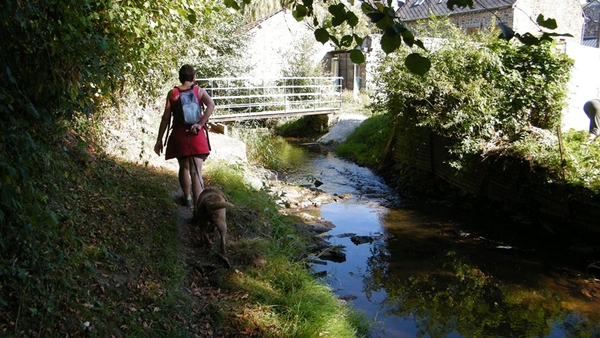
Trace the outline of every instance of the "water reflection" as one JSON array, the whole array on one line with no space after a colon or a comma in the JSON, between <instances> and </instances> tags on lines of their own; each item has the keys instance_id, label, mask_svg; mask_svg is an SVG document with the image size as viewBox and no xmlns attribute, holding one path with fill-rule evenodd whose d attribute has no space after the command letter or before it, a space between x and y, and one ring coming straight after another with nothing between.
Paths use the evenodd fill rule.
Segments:
<instances>
[{"instance_id":1,"label":"water reflection","mask_svg":"<svg viewBox=\"0 0 600 338\"><path fill-rule=\"evenodd\" d=\"M600 337L600 304L594 299L600 296L598 282L583 273L581 269L594 257L569 251L569 243L539 234L527 233L522 225L496 221L485 215L462 214L455 210L436 208L422 210L393 207L388 197L391 193L379 178L366 169L337 158L330 153L312 152L302 167L288 178L298 183L309 183L316 178L325 183L320 188L330 193L353 194L355 198L321 206L320 215L337 226L330 232L332 244L346 246L346 262L331 263L325 268L328 274L326 280L340 297L351 300L351 304L377 322L371 332L371 337ZM371 237L373 241L358 245L349 240L348 233Z\"/></svg>"},{"instance_id":2,"label":"water reflection","mask_svg":"<svg viewBox=\"0 0 600 338\"><path fill-rule=\"evenodd\" d=\"M417 210L390 209L375 205L355 204L352 200L349 204L337 203L322 206L321 215L337 225L331 232L333 244L346 245L347 261L330 267L328 281L338 295L352 299L354 305L380 322L372 331L372 337L596 337L600 335L598 314L600 309L598 302L581 295L578 285L564 285L564 278L559 278L562 268L538 257L546 255L541 248L518 250L459 228L468 229L468 223L461 223L446 216L430 215ZM344 237L336 237L349 231L361 235L384 235L372 243L357 246Z\"/></svg>"}]
</instances>

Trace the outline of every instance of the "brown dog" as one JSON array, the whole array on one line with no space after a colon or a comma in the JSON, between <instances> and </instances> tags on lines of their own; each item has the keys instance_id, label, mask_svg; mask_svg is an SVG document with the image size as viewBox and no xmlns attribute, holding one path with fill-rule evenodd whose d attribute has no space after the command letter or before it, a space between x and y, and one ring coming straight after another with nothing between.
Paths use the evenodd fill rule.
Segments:
<instances>
[{"instance_id":1,"label":"brown dog","mask_svg":"<svg viewBox=\"0 0 600 338\"><path fill-rule=\"evenodd\" d=\"M220 251L223 256L226 252L226 236L227 232L226 215L226 209L234 208L234 205L228 202L224 194L218 188L206 188L199 196L194 211L194 218L200 227L201 238L204 243L209 245L212 243L209 237L214 232L215 226L218 230L221 238L220 247Z\"/></svg>"}]
</instances>

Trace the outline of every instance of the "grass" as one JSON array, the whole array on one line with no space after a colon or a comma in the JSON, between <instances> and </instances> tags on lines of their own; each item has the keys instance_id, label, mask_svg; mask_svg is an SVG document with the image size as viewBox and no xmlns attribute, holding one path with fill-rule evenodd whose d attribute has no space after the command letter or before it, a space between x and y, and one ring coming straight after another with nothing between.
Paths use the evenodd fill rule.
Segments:
<instances>
[{"instance_id":1,"label":"grass","mask_svg":"<svg viewBox=\"0 0 600 338\"><path fill-rule=\"evenodd\" d=\"M389 137L393 130L393 122L392 117L387 114L379 114L367 119L343 142L336 147L336 152L343 157L352 159L361 164L372 167L377 167L383 159L382 157L386 151L386 147Z\"/></svg>"},{"instance_id":2,"label":"grass","mask_svg":"<svg viewBox=\"0 0 600 338\"><path fill-rule=\"evenodd\" d=\"M177 256L177 242L172 204L168 198L171 187L169 175L100 156L84 167L59 154L61 160L54 164L65 171L54 171L40 180L46 183L46 194L58 217L57 231L40 242L21 258L55 271L51 273L23 266L24 279L6 282L2 287L13 291L0 318L0 332L5 336L23 336L40 335L53 337L87 332L100 337L125 332L134 336L140 331L155 336L168 329L175 333L184 331L184 325L165 314L177 309L185 298L179 287L185 275ZM22 239L25 246L32 243L30 239ZM41 232L46 224L38 224Z\"/></svg>"},{"instance_id":3,"label":"grass","mask_svg":"<svg viewBox=\"0 0 600 338\"><path fill-rule=\"evenodd\" d=\"M509 144L501 145L492 151L501 155L519 158L547 169L550 176L549 179L576 187L582 188L590 193L596 194L600 193L600 141L596 141L591 144L586 144L588 132L582 131L570 130L562 134L563 148L562 156L557 136L552 131L535 130L529 133L523 133L520 138ZM363 122L346 140L336 147L337 154L343 157L349 158L361 164L374 168L381 164L383 154L393 127L393 120L388 114L376 114Z\"/></svg>"},{"instance_id":4,"label":"grass","mask_svg":"<svg viewBox=\"0 0 600 338\"><path fill-rule=\"evenodd\" d=\"M562 154L557 137L549 131L526 134L521 138L502 150L501 153L523 159L548 169L551 180L586 189L595 194L600 193L600 142L597 141L591 144L586 143L588 132L582 131L570 130L562 134L563 149Z\"/></svg>"},{"instance_id":5,"label":"grass","mask_svg":"<svg viewBox=\"0 0 600 338\"><path fill-rule=\"evenodd\" d=\"M14 241L22 250L13 254L12 267L4 264L0 297L0 334L4 337L40 336L51 337L86 335L92 337L126 336L131 337L247 336L286 337L356 337L365 327L365 321L347 307L340 305L328 286L314 279L301 258L305 248L305 240L296 234L291 224L296 221L281 214L270 196L265 191L257 191L245 184L244 176L248 169L240 165L213 164L205 169L206 183L220 185L236 206L229 214L228 256L235 266L230 269L224 268L217 256L199 246L192 226L181 220L181 207L176 204L179 189L174 172L128 162L97 153L82 162L80 156L49 148L45 153L46 175L37 177L38 185L43 186L47 207L52 209L57 223L31 224L31 238L22 238L23 232L10 232L3 227L3 235L15 235Z\"/></svg>"},{"instance_id":6,"label":"grass","mask_svg":"<svg viewBox=\"0 0 600 338\"><path fill-rule=\"evenodd\" d=\"M249 128L236 128L235 137L245 142L247 146L247 156L253 163L259 163L269 169L279 172L287 172L302 165L302 160L306 157L302 154L307 151L291 145L282 137L273 135L268 132L257 132Z\"/></svg>"},{"instance_id":7,"label":"grass","mask_svg":"<svg viewBox=\"0 0 600 338\"><path fill-rule=\"evenodd\" d=\"M600 193L600 142L597 141L589 145L585 143L589 134L585 131L578 131L570 130L564 135L565 159L564 164L559 165L557 170L563 170L566 181L570 184L583 187L588 188L596 194ZM563 163L562 160L557 163Z\"/></svg>"}]
</instances>

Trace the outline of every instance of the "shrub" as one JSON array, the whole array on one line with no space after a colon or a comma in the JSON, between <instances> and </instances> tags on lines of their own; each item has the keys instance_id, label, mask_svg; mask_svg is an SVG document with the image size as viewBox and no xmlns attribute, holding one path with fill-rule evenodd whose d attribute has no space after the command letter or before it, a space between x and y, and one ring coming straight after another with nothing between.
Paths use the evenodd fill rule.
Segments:
<instances>
[{"instance_id":1,"label":"shrub","mask_svg":"<svg viewBox=\"0 0 600 338\"><path fill-rule=\"evenodd\" d=\"M571 61L566 55L558 52L550 42L543 42L536 46L527 46L501 40L490 34L471 38L464 35L455 27L444 21L431 21L427 33L439 38L430 40L430 51L428 56L432 63L431 70L423 76L411 74L401 61L410 50L386 57L379 68L380 78L378 85L380 94L374 98L377 106L397 116L399 134L402 139L399 144L404 148L404 160L409 161L423 136L433 133L454 139L458 142L449 150L454 156L453 167L462 168L468 161L469 155L481 154L489 144L510 143L532 128L555 129L560 123L561 111L565 104L566 92L565 86L568 80Z\"/></svg>"}]
</instances>

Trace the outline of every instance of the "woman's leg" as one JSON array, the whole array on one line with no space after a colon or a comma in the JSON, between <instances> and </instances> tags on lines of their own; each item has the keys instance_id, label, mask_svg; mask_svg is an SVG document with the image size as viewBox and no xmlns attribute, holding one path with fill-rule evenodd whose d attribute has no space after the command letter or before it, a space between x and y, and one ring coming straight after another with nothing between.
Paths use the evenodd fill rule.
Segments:
<instances>
[{"instance_id":1,"label":"woman's leg","mask_svg":"<svg viewBox=\"0 0 600 338\"><path fill-rule=\"evenodd\" d=\"M178 158L179 165L179 169L178 176L180 185L183 192L184 198L184 202L187 206L191 206L190 200L191 194L190 187L191 183L190 174L190 162L189 157Z\"/></svg>"},{"instance_id":2,"label":"woman's leg","mask_svg":"<svg viewBox=\"0 0 600 338\"><path fill-rule=\"evenodd\" d=\"M203 159L194 156L190 156L189 159L190 159L189 164L191 176L191 182L194 200L194 206L199 196L204 188L204 184L202 176L202 171Z\"/></svg>"}]
</instances>

